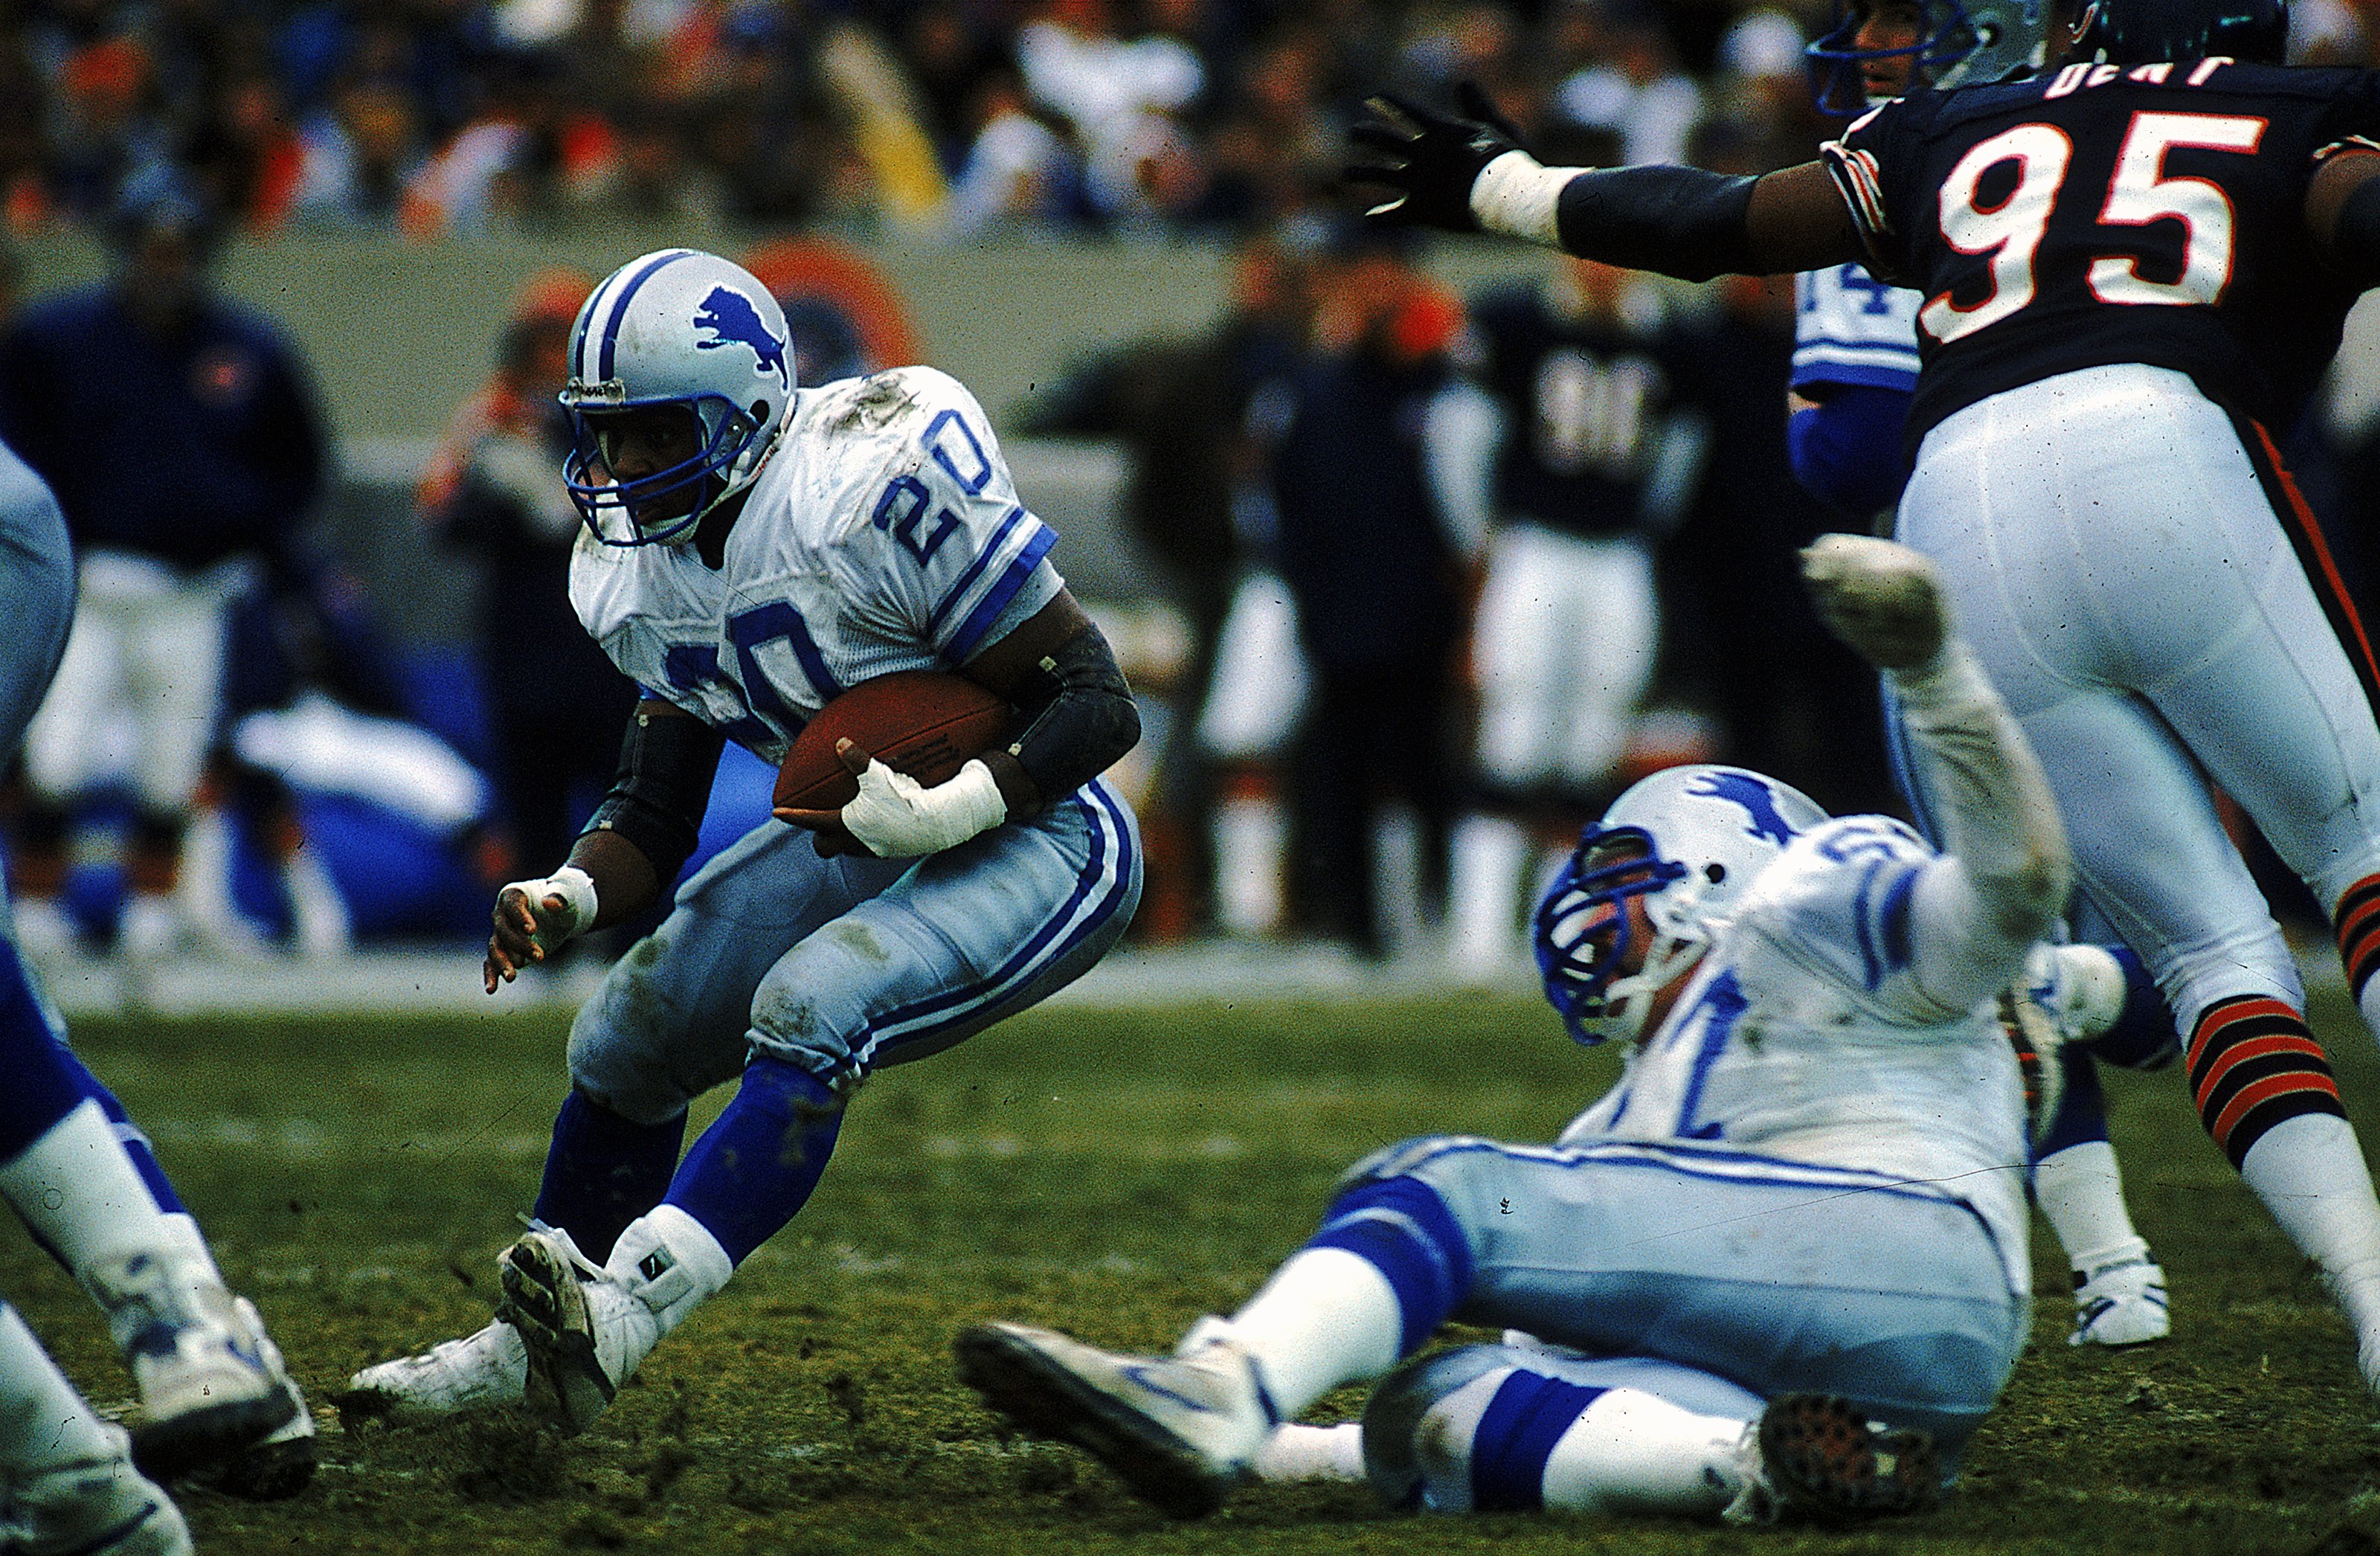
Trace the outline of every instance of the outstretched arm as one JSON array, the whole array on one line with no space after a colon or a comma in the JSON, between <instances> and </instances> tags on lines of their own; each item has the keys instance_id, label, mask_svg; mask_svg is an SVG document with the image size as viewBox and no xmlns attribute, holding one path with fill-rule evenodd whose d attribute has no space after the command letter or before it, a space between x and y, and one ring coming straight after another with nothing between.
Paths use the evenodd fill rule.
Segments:
<instances>
[{"instance_id":1,"label":"outstretched arm","mask_svg":"<svg viewBox=\"0 0 2380 1556\"><path fill-rule=\"evenodd\" d=\"M1366 213L1376 221L1458 231L1487 231L1546 245L1590 259L1697 281L1723 274L1783 274L1863 258L1864 250L1849 208L1821 163L1812 162L1756 177L1725 176L1690 167L1650 165L1601 170L1544 166L1489 116L1475 88L1465 90L1465 116L1447 115L1395 96L1371 100L1376 117L1351 131L1366 159L1347 169L1350 181L1380 186L1389 195Z\"/></svg>"},{"instance_id":2,"label":"outstretched arm","mask_svg":"<svg viewBox=\"0 0 2380 1556\"><path fill-rule=\"evenodd\" d=\"M1803 553L1804 576L1828 626L1882 671L1891 686L1942 835L1943 858L1920 880L1912 911L1925 931L1915 936L1917 978L1930 994L1953 1008L1972 1004L2010 981L2032 942L2048 931L2070 888L2073 863L2054 796L2030 744L1966 645L1953 635L1933 563L1911 548L1871 536L1827 535Z\"/></svg>"}]
</instances>

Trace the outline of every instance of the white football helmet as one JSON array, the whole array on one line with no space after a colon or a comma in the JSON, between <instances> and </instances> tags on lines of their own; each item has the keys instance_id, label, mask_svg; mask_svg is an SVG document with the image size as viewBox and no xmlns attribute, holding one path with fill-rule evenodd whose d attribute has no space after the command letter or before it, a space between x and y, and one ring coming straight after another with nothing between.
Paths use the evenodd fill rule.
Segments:
<instances>
[{"instance_id":1,"label":"white football helmet","mask_svg":"<svg viewBox=\"0 0 2380 1556\"><path fill-rule=\"evenodd\" d=\"M559 397L570 416L576 444L564 468L565 485L591 531L605 543L624 546L686 540L705 513L751 482L779 437L795 388L789 334L781 309L768 289L743 268L714 255L686 248L651 252L622 266L599 285L577 315L570 339L570 376ZM681 464L622 483L603 463L601 420L604 412L672 406L684 407L699 427L699 452ZM689 511L642 524L635 510L700 484Z\"/></svg>"},{"instance_id":2,"label":"white football helmet","mask_svg":"<svg viewBox=\"0 0 2380 1556\"><path fill-rule=\"evenodd\" d=\"M1589 1046L1614 1038L1631 1040L1640 1036L1652 996L1701 956L1743 888L1800 833L1828 818L1827 812L1797 790L1766 775L1735 767L1696 763L1662 770L1633 784L1588 829L1541 901L1535 916L1535 948L1546 994L1575 1039ZM1627 898L1641 896L1656 937L1638 971L1620 977L1633 936Z\"/></svg>"}]
</instances>

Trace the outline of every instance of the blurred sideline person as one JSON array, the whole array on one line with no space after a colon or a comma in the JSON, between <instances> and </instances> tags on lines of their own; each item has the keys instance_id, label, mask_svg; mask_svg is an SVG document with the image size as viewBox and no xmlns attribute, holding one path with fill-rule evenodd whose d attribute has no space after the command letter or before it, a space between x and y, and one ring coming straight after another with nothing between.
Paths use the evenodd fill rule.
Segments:
<instances>
[{"instance_id":1,"label":"blurred sideline person","mask_svg":"<svg viewBox=\"0 0 2380 1556\"><path fill-rule=\"evenodd\" d=\"M0 1307L0 1528L37 1550L176 1551L189 1549L176 1509L132 1463L156 1480L203 1470L223 1489L246 1496L288 1496L311 1477L313 1426L252 1306L227 1290L203 1237L116 1099L64 1044L59 1027L6 932L0 936L0 1192L33 1236L100 1305L137 1385L143 1417L131 1437L99 1418L57 1373L14 1310ZM63 652L73 614L73 563L61 511L37 474L0 444L0 600L11 626L0 662L0 761L11 758Z\"/></svg>"},{"instance_id":2,"label":"blurred sideline person","mask_svg":"<svg viewBox=\"0 0 2380 1556\"><path fill-rule=\"evenodd\" d=\"M124 954L148 960L197 944L219 951L245 950L252 936L201 892L179 893L183 843L222 716L226 606L267 571L287 572L291 541L320 492L325 466L319 418L298 358L268 322L212 295L206 279L219 233L213 214L193 189L162 169L122 191L108 228L114 272L104 284L30 305L0 344L0 432L50 484L65 512L80 563L75 627L48 699L26 735L24 770L30 795L18 836L18 933L37 958L70 949L77 934L62 906L72 804L101 776L103 751L91 736L115 707L128 708L137 732L131 773L137 802L126 862L130 892L116 940Z\"/></svg>"},{"instance_id":3,"label":"blurred sideline person","mask_svg":"<svg viewBox=\"0 0 2380 1556\"><path fill-rule=\"evenodd\" d=\"M1120 1356L1022 1324L977 1325L956 1341L961 1376L1017 1425L1086 1447L1157 1505L1184 1517L1208 1512L1249 1472L1272 1433L1335 1387L1376 1380L1359 1431L1367 1477L1390 1501L1450 1512L1548 1508L1767 1522L1781 1516L1860 1517L1924 1508L2015 1367L2032 1316L2020 1073L1992 1002L2025 964L2069 889L2070 862L2054 799L2021 733L1949 622L1931 564L1888 541L1838 535L1820 539L1804 565L1828 622L1889 676L1903 698L1917 758L1942 779L1945 852L1885 816L1831 818L1796 790L1751 771L1694 763L1633 784L1588 830L1536 917L1545 991L1574 1039L1627 1045L1621 1080L1548 1147L1441 1135L1392 1145L1353 1168L1318 1233L1233 1316L1198 1322L1170 1358ZM1536 1342L1424 1350L1447 1320L1525 1331Z\"/></svg>"},{"instance_id":4,"label":"blurred sideline person","mask_svg":"<svg viewBox=\"0 0 2380 1556\"><path fill-rule=\"evenodd\" d=\"M1911 470L1901 436L1919 371L1918 292L1879 282L1861 263L1850 262L1797 275L1797 336L1789 401L1788 445L1798 482L1855 520L1891 514ZM2077 1311L2070 1343L2123 1345L2161 1340L2170 1330L2167 1277L2131 1220L2112 1145L2094 1045L2130 1064L2162 1063L2172 1056L2171 1017L2137 956L2118 943L2107 948L2133 991L2132 1011L2095 1045L2063 1044L2052 1085L2058 1100L2033 1137L2034 1197L2070 1260ZM1947 88L2031 74L2045 63L2049 20L2042 6L2019 0L1983 0L1959 6L1943 0L1852 0L1834 30L1810 45L1820 109L1848 117L1903 94L1912 78ZM1922 828L1928 811L1903 762L1895 761L1896 776ZM2094 912L2095 938L2108 938L2103 919ZM2012 1000L2011 1017L2031 1019Z\"/></svg>"},{"instance_id":5,"label":"blurred sideline person","mask_svg":"<svg viewBox=\"0 0 2380 1556\"><path fill-rule=\"evenodd\" d=\"M457 410L416 492L417 509L439 539L477 554L482 568L474 644L493 726L500 807L509 839L508 872L518 861L560 858L613 776L621 726L638 693L579 626L569 601L568 573L582 521L555 475L570 448L571 430L558 397L567 378L567 335L593 280L577 272L552 270L537 274L516 294L500 339L498 367L487 383Z\"/></svg>"},{"instance_id":6,"label":"blurred sideline person","mask_svg":"<svg viewBox=\"0 0 2380 1556\"><path fill-rule=\"evenodd\" d=\"M956 670L1015 704L1018 734L929 789L844 745L860 795L839 811L786 810L757 826L686 881L662 925L620 959L575 1022L567 1053L573 1086L557 1117L531 1230L501 1254L498 1319L472 1335L356 1374L343 1409L417 1417L524 1402L567 1434L589 1427L655 1346L805 1205L829 1163L848 1102L876 1068L937 1053L1065 985L1098 961L1123 933L1141 891L1140 846L1131 813L1099 775L1137 741L1136 709L1106 643L1046 557L1057 537L1021 504L980 407L954 379L921 367L797 388L783 315L756 277L717 256L678 248L636 259L597 286L573 327L565 399L577 434L563 477L588 526L571 568L571 598L587 630L648 693L627 722L615 784L555 873L502 888L482 971L491 994L578 933L629 919L660 899L694 847L726 739L776 765L808 719L851 685L899 670ZM689 1103L740 1076L735 1097L679 1161Z\"/></svg>"},{"instance_id":7,"label":"blurred sideline person","mask_svg":"<svg viewBox=\"0 0 2380 1556\"><path fill-rule=\"evenodd\" d=\"M1654 552L1690 509L1705 467L1711 429L1694 403L1684 337L1658 296L1626 270L1567 260L1541 283L1492 289L1473 301L1468 345L1495 418L1477 473L1487 486L1485 565L1469 641L1479 704L1472 769L1479 797L1453 830L1448 896L1449 954L1454 973L1469 981L1498 982L1526 961L1522 919L1540 881L1539 857L1608 803L1653 678L1662 634Z\"/></svg>"},{"instance_id":8,"label":"blurred sideline person","mask_svg":"<svg viewBox=\"0 0 2380 1556\"><path fill-rule=\"evenodd\" d=\"M2356 1333L2363 1381L2380 1392L2380 1201L2323 1049L2311 1032L2296 960L2207 793L2209 780L2234 797L2330 915L2348 982L2368 1028L2380 1034L2380 673L2365 629L2266 428L2291 426L2337 347L2345 313L2380 274L2380 74L2282 67L2288 12L2279 0L2096 0L2055 69L2028 79L1904 96L1868 112L1811 162L1751 179L1690 170L1545 168L1489 125L1402 103L1354 133L1374 157L1349 176L1390 189L1375 220L1494 232L1690 277L1806 270L1862 258L1923 291L1924 361L1904 438L1917 453L1895 531L1937 560L1986 667L2036 747L2065 807L2083 889L2147 966L2173 1011L2193 1100L2209 1137L2326 1282Z\"/></svg>"},{"instance_id":9,"label":"blurred sideline person","mask_svg":"<svg viewBox=\"0 0 2380 1556\"><path fill-rule=\"evenodd\" d=\"M1343 225L1312 265L1316 299L1309 354L1293 371L1271 468L1281 576L1290 595L1311 684L1292 758L1293 910L1300 925L1366 957L1387 957L1415 947L1426 931L1455 803L1452 674L1464 615L1461 578L1477 535L1463 533L1432 461L1433 422L1455 387L1450 353L1462 325L1461 303L1419 270L1410 245Z\"/></svg>"}]
</instances>

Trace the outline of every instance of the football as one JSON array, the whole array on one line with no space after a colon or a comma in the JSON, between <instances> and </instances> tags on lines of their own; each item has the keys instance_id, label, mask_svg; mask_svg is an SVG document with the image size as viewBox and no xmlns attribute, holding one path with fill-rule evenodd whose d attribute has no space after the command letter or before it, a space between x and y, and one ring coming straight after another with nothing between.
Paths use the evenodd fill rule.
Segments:
<instances>
[{"instance_id":1,"label":"football","mask_svg":"<svg viewBox=\"0 0 2380 1556\"><path fill-rule=\"evenodd\" d=\"M821 809L839 808L856 796L857 784L836 753L836 742L845 737L890 767L931 786L949 780L971 758L1000 743L1008 735L1014 709L995 693L958 675L933 671L896 672L862 682L832 699L795 737L781 765L773 791L774 807Z\"/></svg>"}]
</instances>

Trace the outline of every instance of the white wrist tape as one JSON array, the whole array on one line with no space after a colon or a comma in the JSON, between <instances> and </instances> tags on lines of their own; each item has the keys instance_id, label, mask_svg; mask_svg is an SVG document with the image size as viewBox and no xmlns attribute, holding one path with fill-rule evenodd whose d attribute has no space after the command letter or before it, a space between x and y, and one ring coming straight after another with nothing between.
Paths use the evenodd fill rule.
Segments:
<instances>
[{"instance_id":1,"label":"white wrist tape","mask_svg":"<svg viewBox=\"0 0 2380 1556\"><path fill-rule=\"evenodd\" d=\"M592 924L599 909L593 879L580 867L565 865L546 879L512 882L505 890L518 889L525 893L537 926L531 941L540 949L550 953ZM547 908L546 898L558 895L564 906L559 911Z\"/></svg>"},{"instance_id":2,"label":"white wrist tape","mask_svg":"<svg viewBox=\"0 0 2380 1556\"><path fill-rule=\"evenodd\" d=\"M1560 247L1557 221L1558 202L1562 189L1581 168L1548 167L1525 152L1515 150L1500 155L1485 166L1474 181L1469 199L1471 211L1484 230L1552 247Z\"/></svg>"},{"instance_id":3,"label":"white wrist tape","mask_svg":"<svg viewBox=\"0 0 2380 1556\"><path fill-rule=\"evenodd\" d=\"M1006 821L1007 806L988 766L979 760L971 760L948 782L929 788L874 760L860 777L858 796L841 809L841 821L853 836L880 857L908 857L941 852Z\"/></svg>"}]
</instances>

